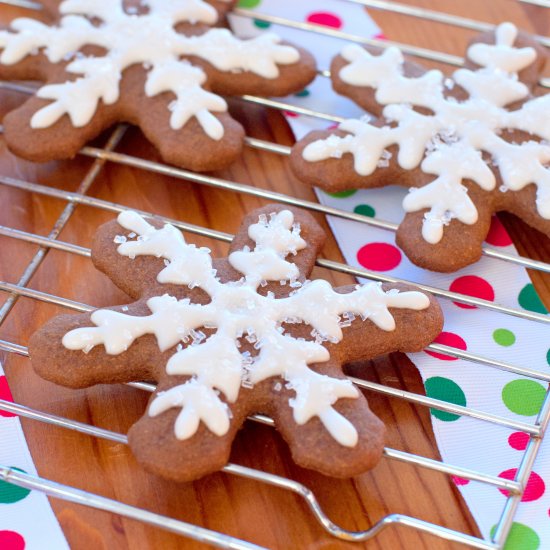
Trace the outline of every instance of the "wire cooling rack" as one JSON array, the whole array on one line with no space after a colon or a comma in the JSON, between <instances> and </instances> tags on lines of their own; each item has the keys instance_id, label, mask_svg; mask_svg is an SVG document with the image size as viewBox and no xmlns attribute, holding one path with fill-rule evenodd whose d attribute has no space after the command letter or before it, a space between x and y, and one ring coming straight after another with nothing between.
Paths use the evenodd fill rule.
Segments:
<instances>
[{"instance_id":1,"label":"wire cooling rack","mask_svg":"<svg viewBox=\"0 0 550 550\"><path fill-rule=\"evenodd\" d=\"M359 387L406 400L415 404L474 418L526 433L530 436L514 480L509 480L391 448L385 448L384 457L485 484L508 491L499 521L491 539L483 539L402 514L389 514L365 531L349 531L333 523L322 510L313 492L301 483L262 471L230 463L222 470L227 474L243 477L290 491L303 498L314 518L329 534L346 541L367 541L391 524L403 525L452 541L484 549L502 549L510 529L550 418L550 397L547 393L535 422L527 423L356 378L350 378ZM115 213L126 209L123 205L88 196L87 192L107 162L123 165L201 184L296 206L392 231L397 230L397 225L377 218L369 218L287 195L207 175L195 173L114 151L127 128L121 124L114 129L104 148L86 146L80 154L95 159L74 193L19 179L0 175L0 185L32 194L64 200L65 207L48 235L43 236L0 225L0 235L39 246L17 283L0 282L0 291L7 293L7 298L0 310L0 326L5 322L20 296L57 305L76 311L90 311L92 306L29 288L29 282L51 249L86 257L90 256L90 249L59 240L59 236L79 204ZM224 534L157 514L88 492L0 465L0 479L19 486L43 492L50 496L118 514L221 548L251 549L259 546ZM0 409L27 418L118 443L127 444L125 435L37 410L21 404L0 400ZM488 23L386 0L340 0L360 4L373 9L391 11L405 15L479 31L494 28ZM516 365L440 344L431 344L427 349L480 364L549 383L550 374L522 365ZM358 42L386 47L396 43L351 35L310 23L299 22L244 9L235 9L238 15ZM488 301L425 285L418 285L440 297L540 323L550 324L549 316L502 306ZM289 105L284 102L245 95L242 100L268 107L337 122L341 120L338 116ZM318 259L317 266L381 282L398 282L398 279L326 259ZM550 273L550 264L484 247L484 255L546 273ZM176 226L185 231L229 243L233 235L141 211ZM457 66L463 63L462 57L398 43L405 52L418 57ZM281 155L289 155L289 147L249 137L246 142L248 146ZM19 343L0 340L0 350L28 357L28 349ZM0 2L37 11L41 4L26 0L5 0ZM0 81L0 87L29 93L34 90L30 85ZM550 0L518 0L549 9ZM268 425L273 425L271 418L256 414L252 420ZM155 387L145 383L131 383L134 388L151 392ZM536 40L550 48L550 39L539 35ZM540 85L550 88L550 79L542 79ZM327 70L321 70L321 77L330 76Z\"/></svg>"}]
</instances>

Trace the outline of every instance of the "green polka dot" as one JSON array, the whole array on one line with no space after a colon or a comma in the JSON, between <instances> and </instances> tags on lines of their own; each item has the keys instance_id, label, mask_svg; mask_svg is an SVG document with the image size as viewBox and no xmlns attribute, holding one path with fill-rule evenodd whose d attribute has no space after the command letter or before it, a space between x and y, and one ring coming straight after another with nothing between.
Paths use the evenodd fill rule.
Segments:
<instances>
[{"instance_id":1,"label":"green polka dot","mask_svg":"<svg viewBox=\"0 0 550 550\"><path fill-rule=\"evenodd\" d=\"M338 192L332 193L325 193L335 198L346 198L354 195L357 191L358 190L351 190L346 190Z\"/></svg>"},{"instance_id":2,"label":"green polka dot","mask_svg":"<svg viewBox=\"0 0 550 550\"><path fill-rule=\"evenodd\" d=\"M256 19L254 21L254 25L259 28L261 29L265 29L270 27L271 25L271 23L269 22Z\"/></svg>"},{"instance_id":3,"label":"green polka dot","mask_svg":"<svg viewBox=\"0 0 550 550\"><path fill-rule=\"evenodd\" d=\"M261 4L261 0L239 0L238 3L238 7L245 8L254 8Z\"/></svg>"},{"instance_id":4,"label":"green polka dot","mask_svg":"<svg viewBox=\"0 0 550 550\"><path fill-rule=\"evenodd\" d=\"M310 95L310 91L308 89L304 89L300 91L295 94L293 94L297 97L307 97Z\"/></svg>"},{"instance_id":5,"label":"green polka dot","mask_svg":"<svg viewBox=\"0 0 550 550\"><path fill-rule=\"evenodd\" d=\"M535 312L547 315L548 311L542 302L535 289L533 284L529 283L523 287L518 297L518 301L521 307L526 310Z\"/></svg>"},{"instance_id":6,"label":"green polka dot","mask_svg":"<svg viewBox=\"0 0 550 550\"><path fill-rule=\"evenodd\" d=\"M429 397L437 399L462 406L466 406L466 398L464 393L460 386L453 381L443 377L433 377L426 380L425 384L426 392ZM457 421L461 416L451 413L431 408L431 414L438 419L447 422Z\"/></svg>"},{"instance_id":7,"label":"green polka dot","mask_svg":"<svg viewBox=\"0 0 550 550\"><path fill-rule=\"evenodd\" d=\"M550 366L550 349L549 349L546 355L547 362Z\"/></svg>"},{"instance_id":8,"label":"green polka dot","mask_svg":"<svg viewBox=\"0 0 550 550\"><path fill-rule=\"evenodd\" d=\"M511 346L515 343L516 339L514 333L507 329L496 329L493 333L493 338L496 343L502 346L506 347Z\"/></svg>"},{"instance_id":9,"label":"green polka dot","mask_svg":"<svg viewBox=\"0 0 550 550\"><path fill-rule=\"evenodd\" d=\"M22 500L30 494L30 490L11 484L5 481L0 480L0 503L7 504L11 504ZM14 467L11 469L26 473L24 470Z\"/></svg>"},{"instance_id":10,"label":"green polka dot","mask_svg":"<svg viewBox=\"0 0 550 550\"><path fill-rule=\"evenodd\" d=\"M519 379L510 382L503 387L502 394L502 398L504 403L509 410L519 415L526 416L533 416L539 413L546 393L545 387L539 383L531 380Z\"/></svg>"},{"instance_id":11,"label":"green polka dot","mask_svg":"<svg viewBox=\"0 0 550 550\"><path fill-rule=\"evenodd\" d=\"M372 206L365 204L360 204L355 207L354 212L361 215L368 217L375 217L376 213L374 208Z\"/></svg>"},{"instance_id":12,"label":"green polka dot","mask_svg":"<svg viewBox=\"0 0 550 550\"><path fill-rule=\"evenodd\" d=\"M537 533L531 528L526 525L520 523L514 522L512 526L503 550L536 550L540 548L540 539ZM491 528L491 537L494 537L496 530L496 525Z\"/></svg>"}]
</instances>

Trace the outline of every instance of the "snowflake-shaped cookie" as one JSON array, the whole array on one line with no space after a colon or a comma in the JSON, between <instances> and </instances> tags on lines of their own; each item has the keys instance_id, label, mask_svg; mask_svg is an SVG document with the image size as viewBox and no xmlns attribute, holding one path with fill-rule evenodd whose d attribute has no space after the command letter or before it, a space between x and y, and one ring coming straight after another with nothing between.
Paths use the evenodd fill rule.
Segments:
<instances>
[{"instance_id":1,"label":"snowflake-shaped cookie","mask_svg":"<svg viewBox=\"0 0 550 550\"><path fill-rule=\"evenodd\" d=\"M57 317L32 337L30 347L34 369L45 378L70 387L85 387L96 383L147 380L159 382L145 415L129 431L129 441L138 459L150 470L174 479L192 479L221 468L227 461L234 436L249 413L260 412L272 416L299 464L336 476L355 475L373 466L382 454L384 426L370 411L364 396L342 375L342 365L352 360L365 359L396 350L419 351L441 331L441 313L433 297L405 285L365 284L334 289L324 280L306 281L325 235L308 214L270 206L249 215L235 239L229 257L213 261L209 250L186 243L180 231L172 226L149 222L134 212L124 212L100 229L93 248L94 261L115 283L139 301L131 305L97 310L90 314Z\"/></svg>"},{"instance_id":2,"label":"snowflake-shaped cookie","mask_svg":"<svg viewBox=\"0 0 550 550\"><path fill-rule=\"evenodd\" d=\"M41 161L75 156L81 146L118 120L137 124L147 137L159 150L166 161L192 169L205 170L220 168L235 159L242 147L243 129L227 113L227 102L218 94L235 95L247 94L284 95L302 89L315 75L315 65L311 56L302 50L283 43L276 34L266 33L249 40L239 40L226 28L212 28L233 4L235 0L132 0L63 0L58 6L60 18L57 25L51 27L35 19L21 18L12 21L10 30L0 31L0 78L47 81L28 102L5 117L4 124L7 143L16 154L31 160Z\"/></svg>"},{"instance_id":3,"label":"snowflake-shaped cookie","mask_svg":"<svg viewBox=\"0 0 550 550\"><path fill-rule=\"evenodd\" d=\"M336 89L379 117L346 120L334 131L312 133L296 146L292 156L294 170L302 180L331 191L360 187L375 187L397 184L412 188L402 204L407 214L398 231L397 241L414 263L439 271L452 271L478 260L494 212L504 210L514 213L539 230L550 233L550 95L532 97L529 91L536 83L547 57L545 52L530 38L518 33L512 23L502 23L493 34L479 36L467 49L467 58L476 66L457 70L451 80L436 70L426 71L406 60L395 46L382 51L368 50L356 45L348 45L332 63L333 84Z\"/></svg>"}]
</instances>

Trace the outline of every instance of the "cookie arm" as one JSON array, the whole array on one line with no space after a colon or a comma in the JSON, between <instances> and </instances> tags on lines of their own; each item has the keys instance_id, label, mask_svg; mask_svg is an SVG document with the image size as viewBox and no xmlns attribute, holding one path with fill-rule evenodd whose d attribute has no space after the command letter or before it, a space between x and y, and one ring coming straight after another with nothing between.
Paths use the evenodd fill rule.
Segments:
<instances>
[{"instance_id":1,"label":"cookie arm","mask_svg":"<svg viewBox=\"0 0 550 550\"><path fill-rule=\"evenodd\" d=\"M307 50L286 42L281 42L281 46L292 48L298 52L298 61L287 65L277 65L278 75L273 78L267 78L252 71L246 71L230 73L219 70L211 64L196 57L191 58L193 64L202 67L209 79L209 86L215 91L224 95L237 95L252 94L262 96L270 96L281 97L302 89L313 81L318 73L315 59Z\"/></svg>"},{"instance_id":2,"label":"cookie arm","mask_svg":"<svg viewBox=\"0 0 550 550\"><path fill-rule=\"evenodd\" d=\"M484 202L477 202L478 216L478 221L472 225L464 224L456 219L451 220L449 225L445 226L441 240L435 244L427 242L422 236L422 231L426 209L415 212L407 213L399 227L396 236L396 243L414 264L433 271L445 273L452 273L479 260L482 254L482 245L489 231L493 211L491 207L492 197L487 195ZM472 185L471 189L475 192Z\"/></svg>"},{"instance_id":3,"label":"cookie arm","mask_svg":"<svg viewBox=\"0 0 550 550\"><path fill-rule=\"evenodd\" d=\"M53 159L72 159L84 145L119 120L118 109L118 102L112 105L106 105L102 100L98 101L95 114L87 124L76 127L68 115L63 114L64 109L61 105L50 99L38 97L42 90L69 82L75 81L76 77L66 72L63 66L47 65L47 60L43 54L36 56L30 56L15 66L23 79L35 79L45 82L38 92L25 101L21 106L4 116L4 127L6 142L10 150L18 156L34 162L45 162ZM57 120L44 128L38 121L43 116ZM6 67L0 64L0 77L6 72ZM17 78L17 73L12 73L8 78L12 79ZM82 110L74 110L75 116L79 116Z\"/></svg>"},{"instance_id":4,"label":"cookie arm","mask_svg":"<svg viewBox=\"0 0 550 550\"><path fill-rule=\"evenodd\" d=\"M82 388L101 383L122 383L134 381L154 380L158 378L158 365L163 365L173 353L173 348L160 353L154 335L147 334L137 339L123 354L107 354L103 344L97 344L91 349L69 349L62 343L66 334L77 329L92 328L96 326L91 320L91 313L75 315L62 315L54 318L32 335L29 344L29 350L33 368L41 377L57 384L73 388ZM151 313L144 300L127 306L119 306L102 310L140 317Z\"/></svg>"},{"instance_id":5,"label":"cookie arm","mask_svg":"<svg viewBox=\"0 0 550 550\"><path fill-rule=\"evenodd\" d=\"M419 289L415 286L401 283L391 284L386 282L381 288L386 292L398 289L400 294L412 292L422 294L427 297L427 307L421 306L420 310L404 306L398 307L389 306L388 310L395 323L395 328L391 330L383 330L369 319L364 321L356 317L349 327L343 329L344 340L337 346L326 344L332 357L337 357L343 365L355 361L366 360L397 351L407 353L420 351L434 340L440 333L443 327L443 315L438 302L432 295ZM338 291L348 291L351 287L341 287Z\"/></svg>"},{"instance_id":6,"label":"cookie arm","mask_svg":"<svg viewBox=\"0 0 550 550\"><path fill-rule=\"evenodd\" d=\"M185 408L174 406L160 412L153 409L155 403L162 395L188 382L190 377L178 376L170 376L162 379L150 400L146 412L140 420L132 426L128 433L129 443L136 458L148 471L177 482L191 481L222 469L228 462L233 441L237 432L246 418L246 409L242 406L248 399L242 395L236 402L229 405L231 412L227 431L222 434L216 434L201 420L196 418L192 403L187 403ZM178 422L187 424L192 428L196 427L196 431L186 439L176 437L176 428ZM241 389L243 394L249 390Z\"/></svg>"},{"instance_id":7,"label":"cookie arm","mask_svg":"<svg viewBox=\"0 0 550 550\"><path fill-rule=\"evenodd\" d=\"M296 422L289 400L295 398L295 391L286 388L284 381L272 379L262 383L268 386L261 391L270 392L269 408L266 412L273 417L276 427L289 446L294 461L300 466L316 470L333 477L346 478L358 475L374 467L380 459L383 451L386 428L370 409L367 400L360 391L356 389L356 398L340 398L326 411L330 416L322 419L318 416L314 416L301 425ZM326 375L333 379L345 379L341 366L333 361L327 363L310 365L311 369L320 374ZM357 439L355 444L342 444L335 439L349 430L348 423L353 427ZM331 426L332 433L327 429L327 425Z\"/></svg>"},{"instance_id":8,"label":"cookie arm","mask_svg":"<svg viewBox=\"0 0 550 550\"><path fill-rule=\"evenodd\" d=\"M523 31L518 31L517 35L514 41L514 48L533 48L536 53L536 60L531 64L521 70L518 74L518 80L527 85L533 93L537 85L539 79L544 72L544 68L548 59L548 55L546 49L539 44L531 35ZM472 37L468 44L467 51L473 46L478 44L493 45L496 43L496 36L495 31L487 31ZM475 63L468 55L465 58L465 67L471 69L476 69L481 66Z\"/></svg>"},{"instance_id":9,"label":"cookie arm","mask_svg":"<svg viewBox=\"0 0 550 550\"><path fill-rule=\"evenodd\" d=\"M269 204L261 208L256 209L245 216L230 246L230 254L241 250L246 247L253 249L257 245L249 235L249 227L258 223L259 217L264 216L268 219L272 214L276 214L282 211L289 211L293 214L294 223L300 226L300 236L307 244L295 254L286 255L286 261L295 264L299 272L299 279L303 280L308 278L312 271L318 254L324 244L326 236L324 231L311 214L301 209L278 204ZM265 288L265 292L272 291L278 297L283 297L288 295L290 291L288 286L280 286L279 281L270 282ZM239 279L242 275L230 267L226 259L218 260L218 266L224 265L223 271L226 272L225 277L222 273L222 280Z\"/></svg>"},{"instance_id":10,"label":"cookie arm","mask_svg":"<svg viewBox=\"0 0 550 550\"><path fill-rule=\"evenodd\" d=\"M333 88L336 92L349 98L363 108L368 112L378 116L382 114L383 106L375 100L376 88L367 85L359 86L345 81L341 75L341 71L351 64L351 59L346 59L342 53L333 58L330 69ZM419 78L427 73L427 69L420 65L406 59L403 65L403 75L408 78ZM353 46L357 51L361 50L365 50L370 54L376 57L383 56L388 49L372 46Z\"/></svg>"},{"instance_id":11,"label":"cookie arm","mask_svg":"<svg viewBox=\"0 0 550 550\"><path fill-rule=\"evenodd\" d=\"M345 152L331 152L329 148L323 151L324 143L328 143L335 138L343 140L352 134L339 129L312 131L292 147L290 158L290 165L293 172L299 180L312 186L317 186L330 193L361 188L377 188L386 186L393 183L407 188L429 182L434 177L425 174L418 168L407 171L402 170L397 163L398 148L394 145L387 148L391 156L369 173L360 174L354 166L362 160L353 154L351 148L344 146ZM320 145L321 149L313 150L313 156L309 156L313 146L317 149ZM340 149L340 144L335 147Z\"/></svg>"},{"instance_id":12,"label":"cookie arm","mask_svg":"<svg viewBox=\"0 0 550 550\"><path fill-rule=\"evenodd\" d=\"M157 278L159 274L166 266L164 259L153 255L137 255L133 258L119 252L121 245L127 246L128 242L136 242L137 232L138 227L133 225L124 228L117 220L112 220L99 227L93 238L92 245L92 260L95 267L109 277L117 287L136 300L143 296L157 296L167 294L180 299L188 295L190 291L187 285L160 283ZM157 229L162 229L165 224L155 219L148 219L145 223Z\"/></svg>"}]
</instances>

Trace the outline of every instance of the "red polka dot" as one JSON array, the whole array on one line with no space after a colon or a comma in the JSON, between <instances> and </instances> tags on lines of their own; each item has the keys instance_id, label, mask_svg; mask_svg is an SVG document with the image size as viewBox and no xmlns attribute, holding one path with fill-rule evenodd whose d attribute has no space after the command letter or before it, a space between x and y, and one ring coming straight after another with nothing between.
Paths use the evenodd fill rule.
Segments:
<instances>
[{"instance_id":1,"label":"red polka dot","mask_svg":"<svg viewBox=\"0 0 550 550\"><path fill-rule=\"evenodd\" d=\"M467 350L467 346L465 341L461 337L454 333L448 332L442 332L434 341L434 343L437 343L451 347L457 348L461 350ZM441 360L452 361L457 360L457 358L437 352L426 350L426 353L436 358Z\"/></svg>"},{"instance_id":2,"label":"red polka dot","mask_svg":"<svg viewBox=\"0 0 550 550\"><path fill-rule=\"evenodd\" d=\"M511 245L512 241L507 231L497 216L493 216L491 222L490 230L485 240L488 244L495 246L502 247Z\"/></svg>"},{"instance_id":3,"label":"red polka dot","mask_svg":"<svg viewBox=\"0 0 550 550\"><path fill-rule=\"evenodd\" d=\"M545 493L545 484L542 478L536 473L532 472L527 483L524 493L521 500L523 502L530 502L538 499ZM513 480L518 470L514 468L502 472L498 476L504 479ZM503 495L508 496L509 492L500 488L499 490Z\"/></svg>"},{"instance_id":4,"label":"red polka dot","mask_svg":"<svg viewBox=\"0 0 550 550\"><path fill-rule=\"evenodd\" d=\"M452 481L458 486L463 486L469 484L470 480L456 476L451 476Z\"/></svg>"},{"instance_id":5,"label":"red polka dot","mask_svg":"<svg viewBox=\"0 0 550 550\"><path fill-rule=\"evenodd\" d=\"M4 530L0 532L0 547L3 550L24 550L25 546L25 540L20 534L13 531Z\"/></svg>"},{"instance_id":6,"label":"red polka dot","mask_svg":"<svg viewBox=\"0 0 550 550\"><path fill-rule=\"evenodd\" d=\"M290 118L295 118L299 117L299 114L294 112L288 111L284 111L284 115Z\"/></svg>"},{"instance_id":7,"label":"red polka dot","mask_svg":"<svg viewBox=\"0 0 550 550\"><path fill-rule=\"evenodd\" d=\"M13 402L13 398L6 378L5 376L0 376L0 398L6 401ZM8 412L0 410L0 416L5 417L12 417L16 416L15 414Z\"/></svg>"},{"instance_id":8,"label":"red polka dot","mask_svg":"<svg viewBox=\"0 0 550 550\"><path fill-rule=\"evenodd\" d=\"M526 448L529 441L529 435L525 433L521 432L514 432L509 436L508 441L509 444L513 449L522 451Z\"/></svg>"},{"instance_id":9,"label":"red polka dot","mask_svg":"<svg viewBox=\"0 0 550 550\"><path fill-rule=\"evenodd\" d=\"M379 33L375 35L374 38L381 40L387 40L387 38L384 33Z\"/></svg>"},{"instance_id":10,"label":"red polka dot","mask_svg":"<svg viewBox=\"0 0 550 550\"><path fill-rule=\"evenodd\" d=\"M334 13L324 12L315 12L310 14L307 18L307 22L314 24L320 25L337 29L340 29L343 25L343 20Z\"/></svg>"},{"instance_id":11,"label":"red polka dot","mask_svg":"<svg viewBox=\"0 0 550 550\"><path fill-rule=\"evenodd\" d=\"M449 288L450 291L490 301L494 301L495 295L493 287L484 279L480 277L472 275L467 275L455 279L451 284ZM476 309L476 306L455 302L453 303L462 309Z\"/></svg>"},{"instance_id":12,"label":"red polka dot","mask_svg":"<svg viewBox=\"0 0 550 550\"><path fill-rule=\"evenodd\" d=\"M396 247L387 243L376 242L374 243L370 243L362 247L357 254L357 259L362 266L367 269L377 271L388 271L395 268L400 264L402 256L400 250Z\"/></svg>"}]
</instances>

